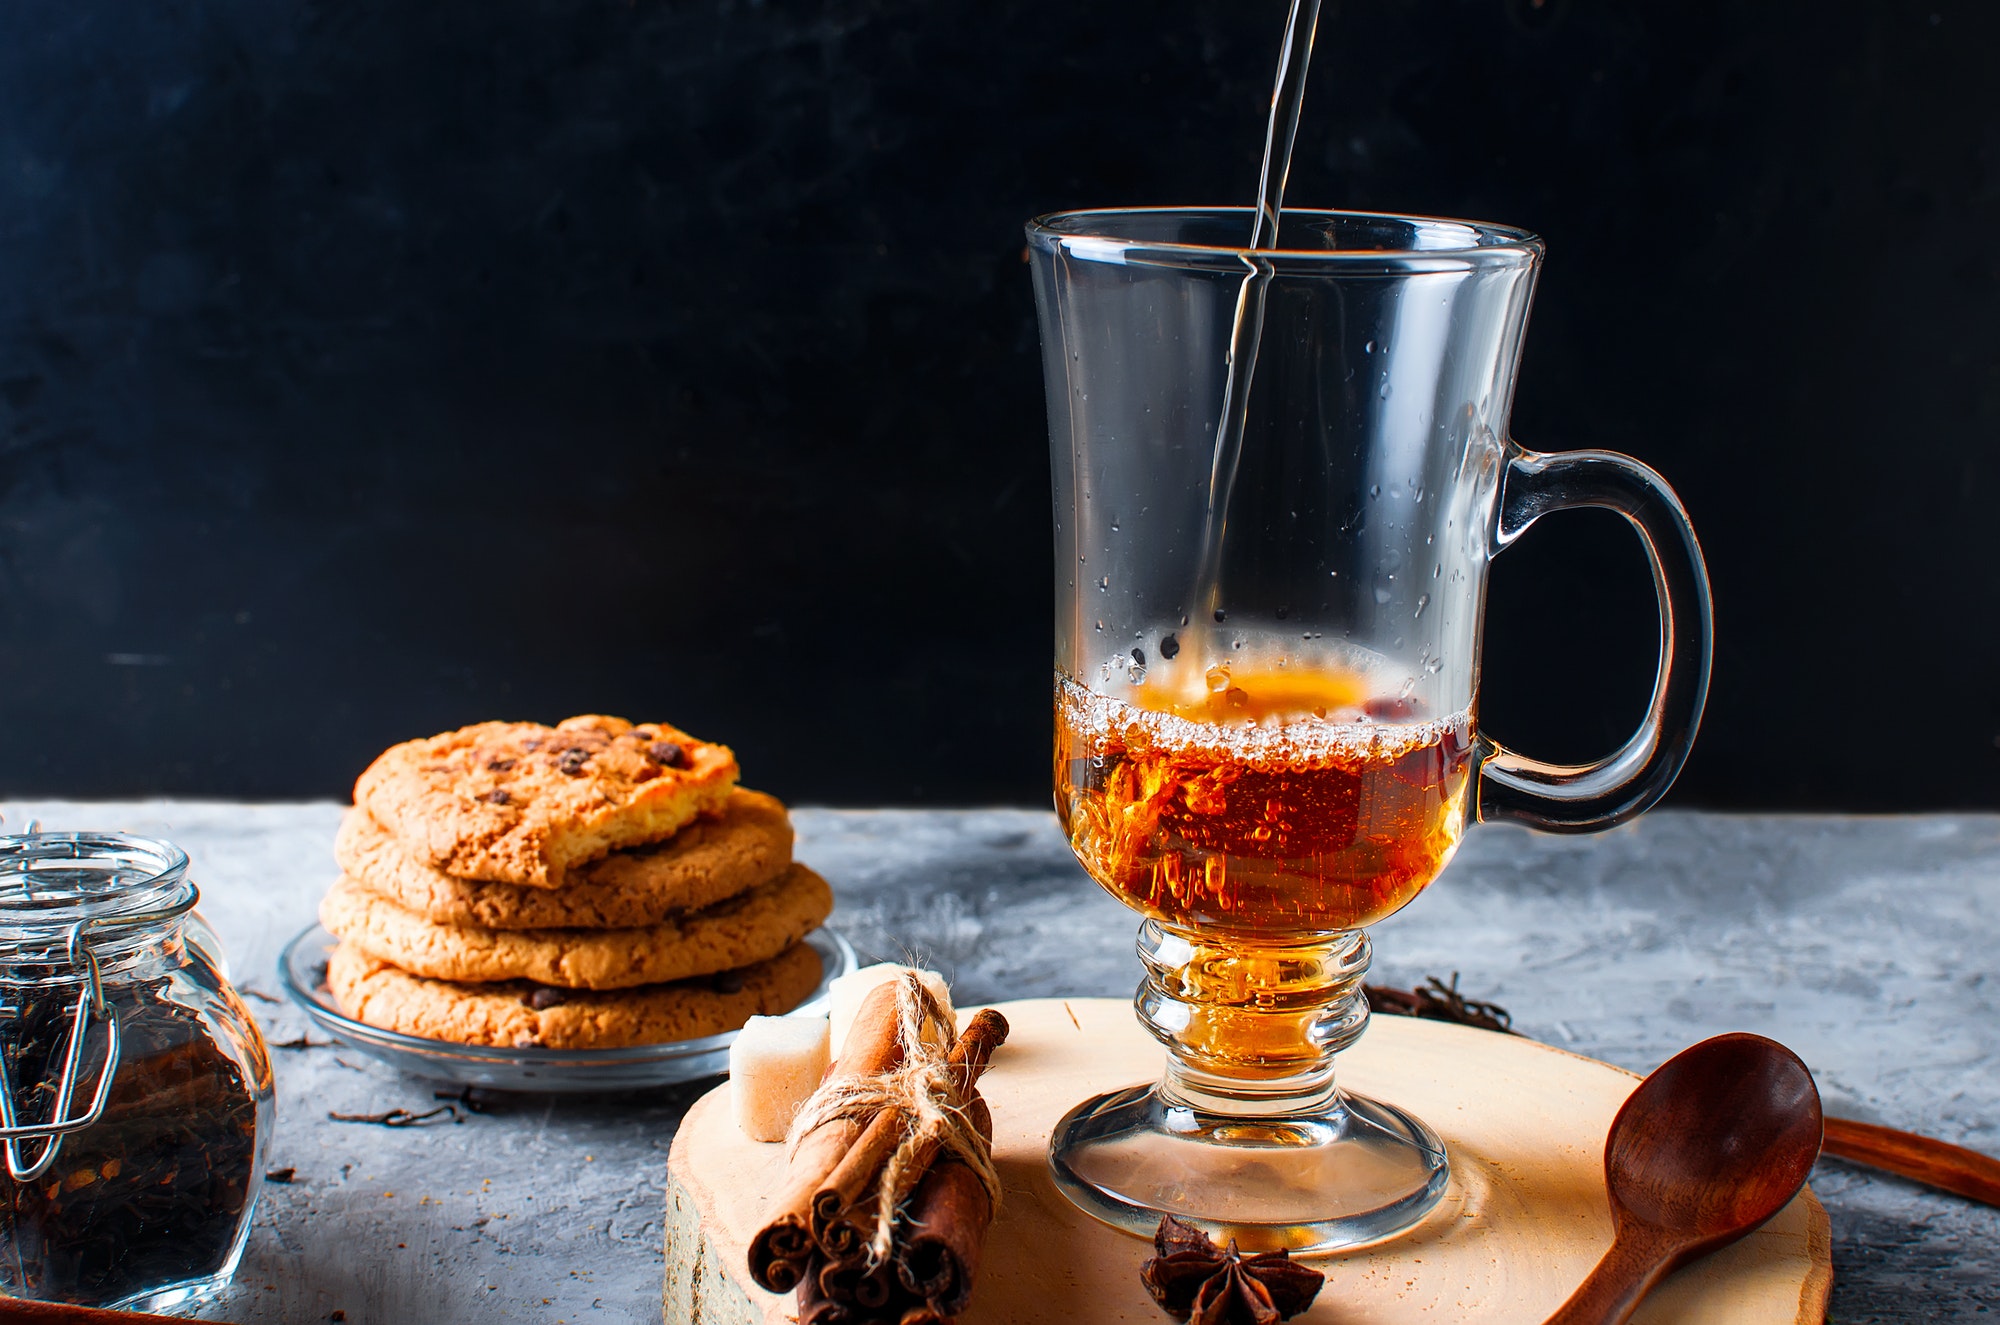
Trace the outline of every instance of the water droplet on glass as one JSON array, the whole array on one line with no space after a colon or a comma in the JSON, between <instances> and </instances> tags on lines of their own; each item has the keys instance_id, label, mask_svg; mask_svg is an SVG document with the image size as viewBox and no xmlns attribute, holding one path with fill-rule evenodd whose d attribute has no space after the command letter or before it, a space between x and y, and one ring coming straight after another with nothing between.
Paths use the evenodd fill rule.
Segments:
<instances>
[{"instance_id":1,"label":"water droplet on glass","mask_svg":"<svg viewBox=\"0 0 2000 1325\"><path fill-rule=\"evenodd\" d=\"M1381 385L1378 391L1378 397L1383 400L1389 399L1392 393L1392 388L1390 382L1384 381Z\"/></svg>"},{"instance_id":2,"label":"water droplet on glass","mask_svg":"<svg viewBox=\"0 0 2000 1325\"><path fill-rule=\"evenodd\" d=\"M1386 582L1375 585L1373 592L1375 600L1378 604L1387 604L1393 596L1393 592Z\"/></svg>"},{"instance_id":3,"label":"water droplet on glass","mask_svg":"<svg viewBox=\"0 0 2000 1325\"><path fill-rule=\"evenodd\" d=\"M1431 600L1430 594L1426 593L1419 596L1413 615L1413 619L1420 617L1426 608Z\"/></svg>"},{"instance_id":4,"label":"water droplet on glass","mask_svg":"<svg viewBox=\"0 0 2000 1325\"><path fill-rule=\"evenodd\" d=\"M1105 628L1102 620L1098 620L1095 624L1095 628L1097 632L1103 632Z\"/></svg>"},{"instance_id":5,"label":"water droplet on glass","mask_svg":"<svg viewBox=\"0 0 2000 1325\"><path fill-rule=\"evenodd\" d=\"M1431 546L1434 542L1434 534L1427 534L1425 540L1425 546Z\"/></svg>"},{"instance_id":6,"label":"water droplet on glass","mask_svg":"<svg viewBox=\"0 0 2000 1325\"><path fill-rule=\"evenodd\" d=\"M1110 524L1109 528L1113 532L1118 532L1120 529L1120 525L1118 521L1114 519Z\"/></svg>"},{"instance_id":7,"label":"water droplet on glass","mask_svg":"<svg viewBox=\"0 0 2000 1325\"><path fill-rule=\"evenodd\" d=\"M1376 342L1371 339L1364 343L1364 354L1372 354L1376 347Z\"/></svg>"},{"instance_id":8,"label":"water droplet on glass","mask_svg":"<svg viewBox=\"0 0 2000 1325\"><path fill-rule=\"evenodd\" d=\"M1225 662L1209 668L1205 674L1205 681L1209 691L1219 693L1227 690L1230 682L1229 664Z\"/></svg>"},{"instance_id":9,"label":"water droplet on glass","mask_svg":"<svg viewBox=\"0 0 2000 1325\"><path fill-rule=\"evenodd\" d=\"M1370 486L1369 495L1372 497L1379 497L1381 489L1379 484L1375 484Z\"/></svg>"},{"instance_id":10,"label":"water droplet on glass","mask_svg":"<svg viewBox=\"0 0 2000 1325\"><path fill-rule=\"evenodd\" d=\"M1168 660L1175 658L1180 650L1180 645L1175 635L1170 633L1162 638L1159 645L1159 651L1162 657Z\"/></svg>"},{"instance_id":11,"label":"water droplet on glass","mask_svg":"<svg viewBox=\"0 0 2000 1325\"><path fill-rule=\"evenodd\" d=\"M1108 576L1101 578L1098 586L1101 592L1108 592L1109 580Z\"/></svg>"},{"instance_id":12,"label":"water droplet on glass","mask_svg":"<svg viewBox=\"0 0 2000 1325\"><path fill-rule=\"evenodd\" d=\"M1398 694L1398 698L1404 700L1411 699L1417 685L1414 676L1406 678Z\"/></svg>"},{"instance_id":13,"label":"water droplet on glass","mask_svg":"<svg viewBox=\"0 0 2000 1325\"><path fill-rule=\"evenodd\" d=\"M1434 580L1438 579L1441 575L1441 563L1438 563L1434 568L1433 576Z\"/></svg>"},{"instance_id":14,"label":"water droplet on glass","mask_svg":"<svg viewBox=\"0 0 2000 1325\"><path fill-rule=\"evenodd\" d=\"M1232 640L1232 649L1240 651L1244 646L1244 641L1240 638Z\"/></svg>"},{"instance_id":15,"label":"water droplet on glass","mask_svg":"<svg viewBox=\"0 0 2000 1325\"><path fill-rule=\"evenodd\" d=\"M1218 623L1226 621L1226 609L1216 608L1213 613L1214 620Z\"/></svg>"},{"instance_id":16,"label":"water droplet on glass","mask_svg":"<svg viewBox=\"0 0 2000 1325\"><path fill-rule=\"evenodd\" d=\"M1435 675L1440 672L1444 664L1442 657L1429 660L1424 664L1424 669L1428 674Z\"/></svg>"}]
</instances>

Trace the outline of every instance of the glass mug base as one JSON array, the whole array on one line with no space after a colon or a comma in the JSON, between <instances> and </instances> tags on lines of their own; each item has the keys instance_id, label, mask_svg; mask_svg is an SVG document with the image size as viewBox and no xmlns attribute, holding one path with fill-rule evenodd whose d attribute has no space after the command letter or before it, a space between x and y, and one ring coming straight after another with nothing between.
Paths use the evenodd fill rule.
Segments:
<instances>
[{"instance_id":1,"label":"glass mug base","mask_svg":"<svg viewBox=\"0 0 2000 1325\"><path fill-rule=\"evenodd\" d=\"M1060 1119L1051 1138L1048 1161L1058 1189L1081 1210L1114 1227L1150 1239L1163 1215L1171 1214L1251 1252L1284 1249L1300 1254L1351 1248L1387 1238L1415 1226L1439 1202L1450 1180L1444 1143L1427 1125L1396 1107L1342 1090L1315 1112L1256 1118L1209 1113L1164 1099L1157 1085L1139 1085L1089 1099Z\"/></svg>"}]
</instances>

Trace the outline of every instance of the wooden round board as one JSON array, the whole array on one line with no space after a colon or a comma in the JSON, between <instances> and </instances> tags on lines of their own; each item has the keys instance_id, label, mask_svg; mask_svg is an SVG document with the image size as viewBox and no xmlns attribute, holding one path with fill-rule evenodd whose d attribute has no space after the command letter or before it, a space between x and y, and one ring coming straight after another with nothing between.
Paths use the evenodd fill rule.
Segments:
<instances>
[{"instance_id":1,"label":"wooden round board","mask_svg":"<svg viewBox=\"0 0 2000 1325\"><path fill-rule=\"evenodd\" d=\"M1375 1247L1310 1259L1328 1278L1312 1310L1296 1320L1354 1325L1411 1321L1541 1322L1562 1303L1611 1243L1611 1224L1602 1170L1602 1146L1612 1117L1638 1080L1623 1070L1525 1039L1434 1022L1383 1016L1339 1059L1342 1083L1410 1109L1446 1139L1453 1176L1447 1195L1418 1229ZM1122 999L1043 999L1000 1004L1012 1031L981 1085L995 1120L995 1160L1006 1189L964 1325L1168 1321L1139 1284L1138 1270L1151 1245L1098 1223L1066 1202L1048 1176L1044 1151L1054 1123L1081 1098L1158 1075L1162 1052ZM752 1285L745 1269L746 1244L763 1220L784 1168L784 1146L750 1141L734 1125L726 1083L692 1106L670 1151L666 1222L665 1320L671 1325L791 1325L795 1304ZM1830 1227L1809 1188L1752 1237L1677 1272L1641 1306L1635 1321L1821 1322L1831 1285Z\"/></svg>"}]
</instances>

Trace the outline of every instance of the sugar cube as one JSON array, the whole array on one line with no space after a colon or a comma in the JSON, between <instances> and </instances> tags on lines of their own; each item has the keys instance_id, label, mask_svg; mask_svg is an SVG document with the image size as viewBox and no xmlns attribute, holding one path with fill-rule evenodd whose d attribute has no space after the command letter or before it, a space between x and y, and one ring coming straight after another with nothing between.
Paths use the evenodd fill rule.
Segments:
<instances>
[{"instance_id":1,"label":"sugar cube","mask_svg":"<svg viewBox=\"0 0 2000 1325\"><path fill-rule=\"evenodd\" d=\"M829 990L831 1041L836 1058L863 1001L874 988L913 971L941 1004L955 1037L956 1023L949 987L941 975L935 972L894 963L880 963L859 969L832 981Z\"/></svg>"},{"instance_id":2,"label":"sugar cube","mask_svg":"<svg viewBox=\"0 0 2000 1325\"><path fill-rule=\"evenodd\" d=\"M828 1021L824 1018L751 1016L739 1033L730 1048L731 1093L735 1117L741 1130L753 1140L768 1142L782 1141L798 1109L818 1085L829 1063Z\"/></svg>"}]
</instances>

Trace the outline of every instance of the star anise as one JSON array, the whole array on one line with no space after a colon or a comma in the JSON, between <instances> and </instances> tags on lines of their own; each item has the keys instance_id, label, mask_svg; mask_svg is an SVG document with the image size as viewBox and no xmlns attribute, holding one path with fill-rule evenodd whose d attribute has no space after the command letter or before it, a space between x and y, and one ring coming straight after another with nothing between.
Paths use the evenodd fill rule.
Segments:
<instances>
[{"instance_id":1,"label":"star anise","mask_svg":"<svg viewBox=\"0 0 2000 1325\"><path fill-rule=\"evenodd\" d=\"M1232 1238L1225 1249L1217 1247L1198 1227L1170 1216L1164 1216L1155 1234L1156 1255L1141 1266L1141 1281L1156 1301L1171 1315L1194 1325L1271 1325L1307 1310L1325 1280L1320 1272L1292 1261L1284 1250L1245 1256Z\"/></svg>"}]
</instances>

